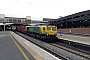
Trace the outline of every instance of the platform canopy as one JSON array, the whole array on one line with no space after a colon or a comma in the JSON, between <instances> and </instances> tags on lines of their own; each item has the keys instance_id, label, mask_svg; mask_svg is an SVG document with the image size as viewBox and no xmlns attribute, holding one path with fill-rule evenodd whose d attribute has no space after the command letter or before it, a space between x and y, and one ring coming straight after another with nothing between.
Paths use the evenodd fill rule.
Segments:
<instances>
[{"instance_id":1,"label":"platform canopy","mask_svg":"<svg viewBox=\"0 0 90 60\"><path fill-rule=\"evenodd\" d=\"M13 23L5 23L5 25L8 25L15 24ZM0 25L4 25L3 23L0 23Z\"/></svg>"}]
</instances>

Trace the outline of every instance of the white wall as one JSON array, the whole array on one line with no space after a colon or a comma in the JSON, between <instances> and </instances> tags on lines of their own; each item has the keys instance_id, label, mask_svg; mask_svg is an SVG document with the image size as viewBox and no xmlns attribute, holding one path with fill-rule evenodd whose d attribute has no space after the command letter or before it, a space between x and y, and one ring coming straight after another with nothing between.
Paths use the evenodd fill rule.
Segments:
<instances>
[{"instance_id":1,"label":"white wall","mask_svg":"<svg viewBox=\"0 0 90 60\"><path fill-rule=\"evenodd\" d=\"M0 18L5 18L5 14L0 14Z\"/></svg>"}]
</instances>

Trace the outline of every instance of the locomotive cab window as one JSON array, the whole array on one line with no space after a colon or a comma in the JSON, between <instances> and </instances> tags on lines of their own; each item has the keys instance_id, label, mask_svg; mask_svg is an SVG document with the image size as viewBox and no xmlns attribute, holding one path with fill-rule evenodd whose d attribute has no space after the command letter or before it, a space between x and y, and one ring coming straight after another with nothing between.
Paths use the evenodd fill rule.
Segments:
<instances>
[{"instance_id":1,"label":"locomotive cab window","mask_svg":"<svg viewBox=\"0 0 90 60\"><path fill-rule=\"evenodd\" d=\"M43 30L45 30L45 27L43 27Z\"/></svg>"},{"instance_id":2,"label":"locomotive cab window","mask_svg":"<svg viewBox=\"0 0 90 60\"><path fill-rule=\"evenodd\" d=\"M52 30L55 31L56 31L56 27L52 27Z\"/></svg>"},{"instance_id":3,"label":"locomotive cab window","mask_svg":"<svg viewBox=\"0 0 90 60\"><path fill-rule=\"evenodd\" d=\"M29 30L28 26L27 29L28 30Z\"/></svg>"},{"instance_id":4,"label":"locomotive cab window","mask_svg":"<svg viewBox=\"0 0 90 60\"><path fill-rule=\"evenodd\" d=\"M47 27L47 30L51 30L51 27Z\"/></svg>"}]
</instances>

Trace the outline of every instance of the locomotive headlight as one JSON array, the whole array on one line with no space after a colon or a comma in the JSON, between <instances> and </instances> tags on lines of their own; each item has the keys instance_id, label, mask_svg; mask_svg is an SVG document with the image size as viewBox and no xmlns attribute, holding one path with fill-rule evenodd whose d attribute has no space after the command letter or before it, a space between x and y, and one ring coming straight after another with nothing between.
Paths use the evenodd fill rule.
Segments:
<instances>
[{"instance_id":1,"label":"locomotive headlight","mask_svg":"<svg viewBox=\"0 0 90 60\"><path fill-rule=\"evenodd\" d=\"M47 35L48 37L48 34Z\"/></svg>"},{"instance_id":2,"label":"locomotive headlight","mask_svg":"<svg viewBox=\"0 0 90 60\"><path fill-rule=\"evenodd\" d=\"M50 34L46 33L44 34L48 36Z\"/></svg>"}]
</instances>

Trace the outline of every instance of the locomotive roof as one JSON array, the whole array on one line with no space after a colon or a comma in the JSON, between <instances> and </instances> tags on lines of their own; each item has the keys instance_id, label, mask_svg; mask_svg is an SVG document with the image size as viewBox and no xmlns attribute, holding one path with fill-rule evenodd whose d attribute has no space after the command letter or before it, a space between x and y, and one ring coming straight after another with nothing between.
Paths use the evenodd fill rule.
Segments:
<instances>
[{"instance_id":1,"label":"locomotive roof","mask_svg":"<svg viewBox=\"0 0 90 60\"><path fill-rule=\"evenodd\" d=\"M29 27L37 27L44 26L48 26L46 25L38 25L36 26L26 26Z\"/></svg>"}]
</instances>

